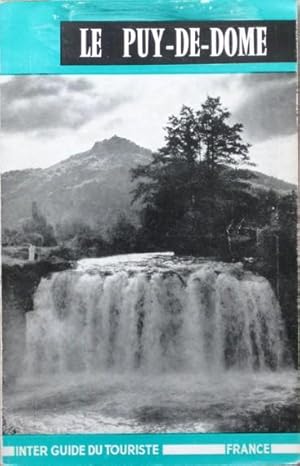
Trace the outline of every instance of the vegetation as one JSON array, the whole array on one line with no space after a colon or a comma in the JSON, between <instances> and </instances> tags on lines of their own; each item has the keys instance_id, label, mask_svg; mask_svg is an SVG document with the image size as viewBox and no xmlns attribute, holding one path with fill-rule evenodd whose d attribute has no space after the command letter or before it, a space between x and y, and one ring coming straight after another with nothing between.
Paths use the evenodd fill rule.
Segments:
<instances>
[{"instance_id":1,"label":"vegetation","mask_svg":"<svg viewBox=\"0 0 300 466\"><path fill-rule=\"evenodd\" d=\"M297 337L296 306L297 284L296 237L296 194L281 195L279 190L264 190L255 188L255 173L247 168L251 163L249 156L249 144L243 141L243 126L238 123L232 124L230 112L221 104L220 98L208 97L198 111L184 105L179 114L170 116L165 131L165 145L153 154L150 164L137 166L132 172L132 178L136 183L133 193L133 202L138 201L142 207L140 213L140 225L136 228L122 213L114 225L108 227L106 235L100 234L98 229L78 221L56 226L55 230L47 221L34 201L32 208L32 215L19 230L5 230L3 236L4 244L11 245L34 244L38 246L56 246L53 255L73 260L83 257L91 257L125 253L170 250L182 255L207 256L229 261L244 261L246 267L267 277L273 285L281 304L288 330L288 337L296 357Z\"/></svg>"},{"instance_id":2,"label":"vegetation","mask_svg":"<svg viewBox=\"0 0 300 466\"><path fill-rule=\"evenodd\" d=\"M184 105L179 115L170 117L166 128L165 145L154 156L150 164L138 166L133 172L133 179L138 181L133 200L142 202L140 237L144 238L144 250L173 250L179 254L189 255L214 256L221 259L233 261L240 260L244 261L247 267L267 277L271 282L283 309L289 339L295 359L297 354L297 311L296 306L297 284L296 235L296 195L293 191L288 195L282 196L273 190L265 191L253 189L251 179L256 174L244 168L251 163L249 156L249 145L242 140L243 128L241 124L229 124L231 114L222 105L219 99L208 97L198 112Z\"/></svg>"},{"instance_id":3,"label":"vegetation","mask_svg":"<svg viewBox=\"0 0 300 466\"><path fill-rule=\"evenodd\" d=\"M47 222L46 218L40 211L36 202L32 203L31 217L27 220L21 225L20 229L14 230L5 229L3 233L3 241L2 239L4 245L22 245L25 243L29 243L38 246L55 246L57 243L53 227Z\"/></svg>"},{"instance_id":4,"label":"vegetation","mask_svg":"<svg viewBox=\"0 0 300 466\"><path fill-rule=\"evenodd\" d=\"M255 198L250 188L249 181L253 175L249 170L241 169L240 165L249 165L249 144L243 142L242 137L243 128L241 124L229 124L230 112L222 106L219 98L208 97L198 112L189 107L184 106L178 116L170 116L166 130L165 145L154 155L150 164L138 166L133 172L133 178L139 182L134 192L134 201L140 200L143 205L141 220L143 235L155 249L171 249L180 254L215 255L229 258L232 254L231 232L249 217L255 203Z\"/></svg>"}]
</instances>

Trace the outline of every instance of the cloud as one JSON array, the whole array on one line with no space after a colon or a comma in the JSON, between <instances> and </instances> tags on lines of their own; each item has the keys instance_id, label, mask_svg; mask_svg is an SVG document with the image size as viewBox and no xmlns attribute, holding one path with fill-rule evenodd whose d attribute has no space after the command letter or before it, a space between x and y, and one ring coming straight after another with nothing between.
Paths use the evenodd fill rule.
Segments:
<instances>
[{"instance_id":1,"label":"cloud","mask_svg":"<svg viewBox=\"0 0 300 466\"><path fill-rule=\"evenodd\" d=\"M5 89L6 103L2 113L5 118L6 132L2 132L0 151L1 157L0 163L2 171L36 167L48 167L73 154L86 151L97 141L111 137L114 133L130 139L140 145L155 150L164 143L164 129L169 115L179 113L182 103L198 109L207 96L221 96L222 104L232 112L232 122L244 122L245 126L244 140L252 144L250 156L253 161L257 163L257 170L293 182L297 172L295 162L297 157L295 123L295 114L292 108L295 101L295 80L293 75L269 74L225 75L138 75L42 76L12 78L0 76L0 85L11 83Z\"/></svg>"},{"instance_id":2,"label":"cloud","mask_svg":"<svg viewBox=\"0 0 300 466\"><path fill-rule=\"evenodd\" d=\"M39 77L15 77L1 85L2 113L2 130L10 133L43 131L55 129L77 129L88 123L96 116L102 114L108 114L129 100L129 96L117 94L112 96L104 90L97 93L92 82L84 78L68 78L51 76Z\"/></svg>"},{"instance_id":3,"label":"cloud","mask_svg":"<svg viewBox=\"0 0 300 466\"><path fill-rule=\"evenodd\" d=\"M106 122L103 126L103 127L106 131L107 129L112 130L112 128L120 128L124 122L124 121L121 117L117 117L112 119L111 119Z\"/></svg>"},{"instance_id":4,"label":"cloud","mask_svg":"<svg viewBox=\"0 0 300 466\"><path fill-rule=\"evenodd\" d=\"M88 91L89 91L95 88L94 87L92 83L83 78L81 78L74 80L70 81L66 81L66 84L69 90L77 92Z\"/></svg>"},{"instance_id":5,"label":"cloud","mask_svg":"<svg viewBox=\"0 0 300 466\"><path fill-rule=\"evenodd\" d=\"M247 134L251 139L252 142L260 142L271 138L290 135L296 133L296 79L293 75L285 74L253 74L243 76L240 83L244 89L244 99L235 112L235 118L243 122Z\"/></svg>"}]
</instances>

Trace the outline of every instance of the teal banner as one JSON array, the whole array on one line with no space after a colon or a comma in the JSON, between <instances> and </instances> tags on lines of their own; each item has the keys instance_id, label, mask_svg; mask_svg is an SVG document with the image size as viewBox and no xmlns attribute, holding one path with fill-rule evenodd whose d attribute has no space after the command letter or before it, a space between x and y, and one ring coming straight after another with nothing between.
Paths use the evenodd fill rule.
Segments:
<instances>
[{"instance_id":1,"label":"teal banner","mask_svg":"<svg viewBox=\"0 0 300 466\"><path fill-rule=\"evenodd\" d=\"M252 464L297 464L300 460L299 434L113 434L83 435L20 435L4 436L3 465L29 466L90 465L141 465L145 466L166 465L190 465L237 464L243 465Z\"/></svg>"},{"instance_id":2,"label":"teal banner","mask_svg":"<svg viewBox=\"0 0 300 466\"><path fill-rule=\"evenodd\" d=\"M61 66L61 40L60 33L61 23L67 21L205 21L294 21L296 17L296 0L287 0L283 2L274 2L270 0L242 0L238 1L208 0L187 0L183 1L175 0L136 0L129 3L119 0L110 2L102 1L41 1L9 2L0 4L0 74L6 75L29 74L94 74L183 73L248 73L271 72L296 72L296 62L263 63L247 63L163 65L100 65L85 66L83 65Z\"/></svg>"}]
</instances>

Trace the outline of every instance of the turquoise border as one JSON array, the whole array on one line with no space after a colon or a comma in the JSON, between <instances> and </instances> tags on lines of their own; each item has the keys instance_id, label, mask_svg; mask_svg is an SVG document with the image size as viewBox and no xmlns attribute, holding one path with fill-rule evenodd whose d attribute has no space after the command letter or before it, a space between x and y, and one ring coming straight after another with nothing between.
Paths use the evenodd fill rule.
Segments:
<instances>
[{"instance_id":1,"label":"turquoise border","mask_svg":"<svg viewBox=\"0 0 300 466\"><path fill-rule=\"evenodd\" d=\"M195 465L233 464L237 465L272 464L297 464L300 460L299 434L220 434L215 434L103 434L49 435L18 435L4 436L4 447L13 447L29 445L34 446L42 445L47 447L50 454L42 457L36 456L4 456L4 465L33 466L55 466L68 464L73 465L118 465L138 466L179 465ZM259 444L263 443L272 445L276 444L294 446L298 447L298 453L294 454L280 453L238 455L226 453L226 454L193 455L177 456L173 455L167 456L163 454L163 445L197 445L230 444ZM158 454L141 456L121 455L107 455L104 451L102 456L89 456L85 454L81 456L53 456L50 449L54 445L82 445L86 448L90 445L106 445L113 444L124 445L133 444L137 445L150 444L158 445Z\"/></svg>"},{"instance_id":2,"label":"turquoise border","mask_svg":"<svg viewBox=\"0 0 300 466\"><path fill-rule=\"evenodd\" d=\"M267 72L296 72L296 63L279 63L199 65L123 66L60 66L60 21L99 20L208 20L296 20L296 0L135 0L126 1L122 0L76 0L72 1L50 0L48 1L16 1L0 4L0 74L4 75L27 74L104 74L183 73L244 73Z\"/></svg>"}]
</instances>

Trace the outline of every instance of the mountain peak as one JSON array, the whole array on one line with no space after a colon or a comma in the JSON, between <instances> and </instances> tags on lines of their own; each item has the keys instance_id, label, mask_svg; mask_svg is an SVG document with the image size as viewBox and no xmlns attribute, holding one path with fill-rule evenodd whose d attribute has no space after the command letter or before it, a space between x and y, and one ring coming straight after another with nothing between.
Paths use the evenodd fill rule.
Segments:
<instances>
[{"instance_id":1,"label":"mountain peak","mask_svg":"<svg viewBox=\"0 0 300 466\"><path fill-rule=\"evenodd\" d=\"M125 152L146 152L144 151L151 152L139 146L133 142L128 139L120 137L118 135L114 135L110 138L95 142L94 146L92 148L90 152L100 154L104 152L112 152L112 153L116 152L120 153Z\"/></svg>"}]
</instances>

